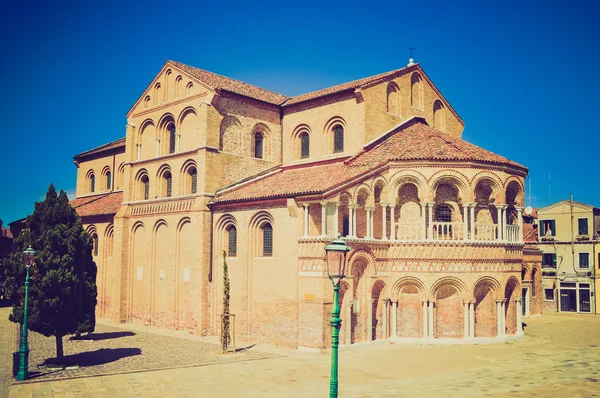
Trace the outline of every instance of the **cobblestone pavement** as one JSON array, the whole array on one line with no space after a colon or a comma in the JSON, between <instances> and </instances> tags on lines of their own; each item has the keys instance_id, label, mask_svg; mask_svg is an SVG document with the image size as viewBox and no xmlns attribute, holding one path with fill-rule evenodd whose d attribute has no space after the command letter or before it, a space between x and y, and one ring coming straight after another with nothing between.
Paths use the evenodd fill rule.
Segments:
<instances>
[{"instance_id":1,"label":"cobblestone pavement","mask_svg":"<svg viewBox=\"0 0 600 398\"><path fill-rule=\"evenodd\" d=\"M588 397L600 395L600 317L571 314L544 314L543 316L526 319L526 337L524 341L507 344L434 346L409 346L385 342L344 347L340 353L340 397L548 397ZM251 361L187 368L133 373L26 384L14 384L10 386L9 397L116 397L120 396L135 397L320 397L327 396L329 385L329 356L285 350L286 355L262 361Z\"/></svg>"}]
</instances>

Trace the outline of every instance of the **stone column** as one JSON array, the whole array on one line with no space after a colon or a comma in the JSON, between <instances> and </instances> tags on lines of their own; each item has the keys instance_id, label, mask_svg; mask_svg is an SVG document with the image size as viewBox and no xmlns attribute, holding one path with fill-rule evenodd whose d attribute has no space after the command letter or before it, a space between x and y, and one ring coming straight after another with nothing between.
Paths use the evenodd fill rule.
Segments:
<instances>
[{"instance_id":1,"label":"stone column","mask_svg":"<svg viewBox=\"0 0 600 398\"><path fill-rule=\"evenodd\" d=\"M475 211L476 203L470 203L469 208L470 206L470 232L471 230L470 240L473 241L475 240Z\"/></svg>"},{"instance_id":2,"label":"stone column","mask_svg":"<svg viewBox=\"0 0 600 398\"><path fill-rule=\"evenodd\" d=\"M521 243L523 242L523 221L522 214L523 208L521 207L516 207L517 212L518 216L518 225L519 229L518 238L518 242Z\"/></svg>"},{"instance_id":3,"label":"stone column","mask_svg":"<svg viewBox=\"0 0 600 398\"><path fill-rule=\"evenodd\" d=\"M349 215L348 222L348 235L349 237L353 237L354 236L353 233L353 209L352 205L349 204L348 207L348 217Z\"/></svg>"},{"instance_id":4,"label":"stone column","mask_svg":"<svg viewBox=\"0 0 600 398\"><path fill-rule=\"evenodd\" d=\"M390 207L390 224L391 228L390 233L390 239L391 241L395 241L396 240L395 227L395 213L394 215L395 209L395 204L391 204Z\"/></svg>"},{"instance_id":5,"label":"stone column","mask_svg":"<svg viewBox=\"0 0 600 398\"><path fill-rule=\"evenodd\" d=\"M308 203L303 203L304 213L304 231L303 238L308 238L309 236L309 222L308 224L309 218L309 208L310 204Z\"/></svg>"},{"instance_id":6,"label":"stone column","mask_svg":"<svg viewBox=\"0 0 600 398\"><path fill-rule=\"evenodd\" d=\"M470 336L469 329L469 301L463 301L464 313L464 337L465 339L469 337Z\"/></svg>"},{"instance_id":7,"label":"stone column","mask_svg":"<svg viewBox=\"0 0 600 398\"><path fill-rule=\"evenodd\" d=\"M321 218L322 216L321 223L321 237L326 237L327 235L327 203L325 202L320 202L321 208Z\"/></svg>"},{"instance_id":8,"label":"stone column","mask_svg":"<svg viewBox=\"0 0 600 398\"><path fill-rule=\"evenodd\" d=\"M160 154L160 139L156 139L156 156L159 156Z\"/></svg>"},{"instance_id":9,"label":"stone column","mask_svg":"<svg viewBox=\"0 0 600 398\"><path fill-rule=\"evenodd\" d=\"M515 300L517 313L517 335L523 335L522 318L522 302L523 298L518 296Z\"/></svg>"},{"instance_id":10,"label":"stone column","mask_svg":"<svg viewBox=\"0 0 600 398\"><path fill-rule=\"evenodd\" d=\"M397 337L397 307L398 301L399 300L396 299L392 300L392 306L391 323L392 321L391 329L391 333L392 337Z\"/></svg>"},{"instance_id":11,"label":"stone column","mask_svg":"<svg viewBox=\"0 0 600 398\"><path fill-rule=\"evenodd\" d=\"M429 312L428 316L429 336L430 338L434 338L434 310L435 300L430 298L429 303Z\"/></svg>"},{"instance_id":12,"label":"stone column","mask_svg":"<svg viewBox=\"0 0 600 398\"><path fill-rule=\"evenodd\" d=\"M500 205L496 205L497 213L498 224L497 239L498 241L502 241L503 238L502 233L502 211Z\"/></svg>"},{"instance_id":13,"label":"stone column","mask_svg":"<svg viewBox=\"0 0 600 398\"><path fill-rule=\"evenodd\" d=\"M370 299L366 301L368 305L367 312L368 321L366 322L367 326L367 341L369 342L373 340L373 334L372 336L373 328L373 307L374 299Z\"/></svg>"},{"instance_id":14,"label":"stone column","mask_svg":"<svg viewBox=\"0 0 600 398\"><path fill-rule=\"evenodd\" d=\"M496 299L497 322L497 337L500 338L502 337L502 321L501 317L502 307L502 299Z\"/></svg>"},{"instance_id":15,"label":"stone column","mask_svg":"<svg viewBox=\"0 0 600 398\"><path fill-rule=\"evenodd\" d=\"M429 336L428 329L428 300L423 298L422 302L423 314L423 337L424 339L428 337Z\"/></svg>"},{"instance_id":16,"label":"stone column","mask_svg":"<svg viewBox=\"0 0 600 398\"><path fill-rule=\"evenodd\" d=\"M177 133L175 139L176 137L176 144L175 148L176 152L180 152L181 133Z\"/></svg>"},{"instance_id":17,"label":"stone column","mask_svg":"<svg viewBox=\"0 0 600 398\"><path fill-rule=\"evenodd\" d=\"M346 333L346 343L347 345L351 345L352 321L352 300L349 300L349 303L347 304L346 313L346 323L345 327Z\"/></svg>"},{"instance_id":18,"label":"stone column","mask_svg":"<svg viewBox=\"0 0 600 398\"><path fill-rule=\"evenodd\" d=\"M463 240L468 240L469 238L469 234L468 215L467 213L468 209L468 203L463 203L463 219L464 233Z\"/></svg>"},{"instance_id":19,"label":"stone column","mask_svg":"<svg viewBox=\"0 0 600 398\"><path fill-rule=\"evenodd\" d=\"M332 233L331 237L333 239L337 238L339 231L339 203L337 202L333 202L334 212L333 211Z\"/></svg>"},{"instance_id":20,"label":"stone column","mask_svg":"<svg viewBox=\"0 0 600 398\"><path fill-rule=\"evenodd\" d=\"M502 330L502 336L504 337L506 334L506 322L505 309L506 299L503 299L501 303L501 312Z\"/></svg>"},{"instance_id":21,"label":"stone column","mask_svg":"<svg viewBox=\"0 0 600 398\"><path fill-rule=\"evenodd\" d=\"M383 307L382 332L382 340L385 340L387 337L387 327L388 321L387 319L388 299L383 299L385 300L382 300Z\"/></svg>"},{"instance_id":22,"label":"stone column","mask_svg":"<svg viewBox=\"0 0 600 398\"><path fill-rule=\"evenodd\" d=\"M353 237L357 237L357 210L359 206L357 205L353 205L353 227L352 229L353 233Z\"/></svg>"},{"instance_id":23,"label":"stone column","mask_svg":"<svg viewBox=\"0 0 600 398\"><path fill-rule=\"evenodd\" d=\"M506 241L507 240L506 221L506 213L507 205L501 205L502 215L501 219L502 241Z\"/></svg>"},{"instance_id":24,"label":"stone column","mask_svg":"<svg viewBox=\"0 0 600 398\"><path fill-rule=\"evenodd\" d=\"M381 203L382 209L382 240L388 240L387 233L386 215L387 211L387 206L389 205Z\"/></svg>"},{"instance_id":25,"label":"stone column","mask_svg":"<svg viewBox=\"0 0 600 398\"><path fill-rule=\"evenodd\" d=\"M433 241L433 207L434 203L430 202L426 203L428 210L428 225L427 240L429 241Z\"/></svg>"},{"instance_id":26,"label":"stone column","mask_svg":"<svg viewBox=\"0 0 600 398\"><path fill-rule=\"evenodd\" d=\"M424 242L427 238L426 227L426 220L427 214L426 216L427 210L427 206L426 202L420 202L421 208L421 238Z\"/></svg>"},{"instance_id":27,"label":"stone column","mask_svg":"<svg viewBox=\"0 0 600 398\"><path fill-rule=\"evenodd\" d=\"M374 207L365 207L367 217L366 234L366 238L373 239L373 229Z\"/></svg>"},{"instance_id":28,"label":"stone column","mask_svg":"<svg viewBox=\"0 0 600 398\"><path fill-rule=\"evenodd\" d=\"M474 302L473 300L469 302L469 329L470 337L474 338L475 336L475 315L474 311L475 301Z\"/></svg>"}]
</instances>

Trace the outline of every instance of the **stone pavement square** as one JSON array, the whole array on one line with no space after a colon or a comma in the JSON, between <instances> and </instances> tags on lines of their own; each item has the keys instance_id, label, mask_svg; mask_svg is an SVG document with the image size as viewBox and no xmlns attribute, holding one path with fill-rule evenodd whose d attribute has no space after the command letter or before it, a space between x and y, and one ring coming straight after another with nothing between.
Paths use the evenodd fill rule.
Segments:
<instances>
[{"instance_id":1,"label":"stone pavement square","mask_svg":"<svg viewBox=\"0 0 600 398\"><path fill-rule=\"evenodd\" d=\"M526 338L522 341L506 344L427 346L396 344L381 342L344 347L340 350L340 397L587 397L600 396L600 317L574 314L544 314L543 316L526 319ZM11 384L8 397L262 397L323 397L328 395L330 357L326 355L301 352L293 350L278 350L287 354L263 360L212 364L207 366L118 374L106 376L45 381L25 384ZM193 340L180 338L180 345ZM156 336L148 336L151 340L160 338ZM263 348L258 346L249 351Z\"/></svg>"}]
</instances>

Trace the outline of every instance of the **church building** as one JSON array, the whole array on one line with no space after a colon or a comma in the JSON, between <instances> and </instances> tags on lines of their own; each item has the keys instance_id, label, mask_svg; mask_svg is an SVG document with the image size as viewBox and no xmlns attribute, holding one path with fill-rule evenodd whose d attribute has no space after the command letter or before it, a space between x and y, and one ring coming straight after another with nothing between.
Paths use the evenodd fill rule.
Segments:
<instances>
[{"instance_id":1,"label":"church building","mask_svg":"<svg viewBox=\"0 0 600 398\"><path fill-rule=\"evenodd\" d=\"M237 339L293 347L325 348L330 346L332 287L325 270L324 247L340 234L353 249L348 256L348 277L342 281L340 294L341 316L340 343L346 345L383 339L425 343L505 341L523 336L521 276L525 266L522 213L526 167L462 140L463 120L413 59L406 67L291 98L179 62L167 61L127 114L126 137L74 156L77 169L76 198L72 202L94 242L94 258L98 267L98 317L129 323L183 330L199 335L219 335L222 309L223 254L225 250L231 283L231 304Z\"/></svg>"}]
</instances>

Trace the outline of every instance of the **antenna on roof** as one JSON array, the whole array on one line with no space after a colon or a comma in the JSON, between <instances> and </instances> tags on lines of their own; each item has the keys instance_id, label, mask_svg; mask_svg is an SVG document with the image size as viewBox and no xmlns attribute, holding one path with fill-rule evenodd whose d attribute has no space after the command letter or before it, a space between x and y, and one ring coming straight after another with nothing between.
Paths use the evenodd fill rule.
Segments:
<instances>
[{"instance_id":1,"label":"antenna on roof","mask_svg":"<svg viewBox=\"0 0 600 398\"><path fill-rule=\"evenodd\" d=\"M413 51L417 49L412 46L412 43L408 49L410 51L410 55L409 62L407 66L411 66L415 64L414 62L413 55Z\"/></svg>"},{"instance_id":2,"label":"antenna on roof","mask_svg":"<svg viewBox=\"0 0 600 398\"><path fill-rule=\"evenodd\" d=\"M549 169L548 174L548 205L552 204L551 203L551 169Z\"/></svg>"}]
</instances>

